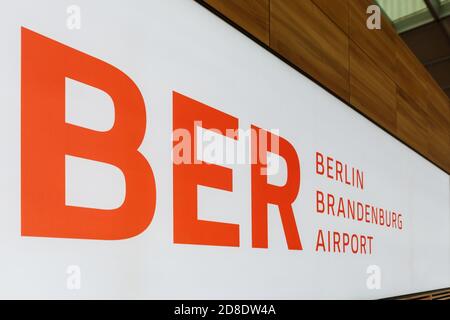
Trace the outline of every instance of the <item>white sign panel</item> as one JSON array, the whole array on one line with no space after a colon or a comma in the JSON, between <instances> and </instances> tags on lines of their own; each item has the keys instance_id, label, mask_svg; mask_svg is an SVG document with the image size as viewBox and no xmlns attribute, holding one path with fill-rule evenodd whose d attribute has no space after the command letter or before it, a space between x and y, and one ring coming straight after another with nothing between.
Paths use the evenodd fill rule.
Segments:
<instances>
[{"instance_id":1,"label":"white sign panel","mask_svg":"<svg viewBox=\"0 0 450 320\"><path fill-rule=\"evenodd\" d=\"M296 71L248 39L195 2L178 0L164 1L97 1L23 0L3 4L0 35L4 45L0 53L0 145L3 151L0 160L0 298L91 298L224 299L379 298L450 286L450 241L449 176Z\"/></svg>"}]
</instances>

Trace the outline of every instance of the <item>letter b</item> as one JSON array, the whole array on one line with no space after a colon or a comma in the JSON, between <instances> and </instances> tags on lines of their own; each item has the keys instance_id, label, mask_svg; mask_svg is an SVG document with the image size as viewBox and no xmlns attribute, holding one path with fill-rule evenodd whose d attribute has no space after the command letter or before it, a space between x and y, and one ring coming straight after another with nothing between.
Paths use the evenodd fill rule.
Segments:
<instances>
[{"instance_id":1,"label":"letter b","mask_svg":"<svg viewBox=\"0 0 450 320\"><path fill-rule=\"evenodd\" d=\"M22 43L21 174L22 236L117 240L135 236L144 231L150 223L154 214L156 199L156 189L153 173L147 161L137 150L145 134L146 124L145 105L140 91L130 78L118 69L100 60L45 37L28 29L22 28ZM126 184L126 192L125 199L121 207L111 210L106 210L68 206L65 202L65 154L114 165L123 172ZM106 132L100 132L65 123L65 78L69 78L97 88L109 94L114 102L115 114L115 122L112 129Z\"/></svg>"}]
</instances>

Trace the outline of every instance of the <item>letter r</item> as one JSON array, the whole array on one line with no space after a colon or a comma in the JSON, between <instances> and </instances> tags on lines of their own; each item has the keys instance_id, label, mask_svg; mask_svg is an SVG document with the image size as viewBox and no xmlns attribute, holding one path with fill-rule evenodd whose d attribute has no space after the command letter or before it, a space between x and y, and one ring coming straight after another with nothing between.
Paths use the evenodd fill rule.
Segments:
<instances>
[{"instance_id":1,"label":"letter r","mask_svg":"<svg viewBox=\"0 0 450 320\"><path fill-rule=\"evenodd\" d=\"M281 219L288 247L291 250L303 250L295 219L295 215L292 206L298 195L300 188L300 162L295 148L285 139L252 125L252 130L255 134L252 135L251 195L252 201L252 242L254 248L268 248L268 204L276 204L279 208ZM287 180L284 186L276 186L268 183L267 170L267 152L276 153L285 159L287 166ZM273 138L277 138L279 142L279 150L272 145ZM261 137L268 137L266 142L262 143Z\"/></svg>"},{"instance_id":2,"label":"letter r","mask_svg":"<svg viewBox=\"0 0 450 320\"><path fill-rule=\"evenodd\" d=\"M21 84L22 88L21 99L21 227L23 236L117 240L135 236L144 231L150 223L153 217L156 203L156 189L153 173L147 161L137 150L141 143L145 133L146 123L145 105L140 91L130 78L112 65L50 39L28 29L22 28ZM125 200L120 208L107 210L67 206L65 202L65 154L115 165L125 175L126 188ZM97 88L110 95L114 103L115 113L115 123L110 131L100 132L65 123L65 78L70 78Z\"/></svg>"}]
</instances>

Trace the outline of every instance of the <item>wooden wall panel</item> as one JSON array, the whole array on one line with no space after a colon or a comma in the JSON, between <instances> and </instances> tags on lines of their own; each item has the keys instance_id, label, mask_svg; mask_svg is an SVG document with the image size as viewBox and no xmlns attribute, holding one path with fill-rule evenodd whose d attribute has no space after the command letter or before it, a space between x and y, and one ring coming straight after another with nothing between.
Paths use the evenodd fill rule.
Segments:
<instances>
[{"instance_id":1,"label":"wooden wall panel","mask_svg":"<svg viewBox=\"0 0 450 320\"><path fill-rule=\"evenodd\" d=\"M270 25L270 47L323 84L345 100L349 101L348 60L348 36L341 30L310 0L271 0Z\"/></svg>"},{"instance_id":2,"label":"wooden wall panel","mask_svg":"<svg viewBox=\"0 0 450 320\"><path fill-rule=\"evenodd\" d=\"M428 144L429 134L428 130L429 124L428 114L425 106L418 104L407 92L400 88L397 88L397 135L401 140L422 154L427 154L428 150Z\"/></svg>"},{"instance_id":3,"label":"wooden wall panel","mask_svg":"<svg viewBox=\"0 0 450 320\"><path fill-rule=\"evenodd\" d=\"M341 30L348 34L349 30L349 1L353 1L351 0L312 0L314 4L322 10Z\"/></svg>"},{"instance_id":4,"label":"wooden wall panel","mask_svg":"<svg viewBox=\"0 0 450 320\"><path fill-rule=\"evenodd\" d=\"M394 80L395 75L396 55L395 57L396 47L396 38L399 37L389 21L383 18L381 21L381 30L376 29L372 30L367 28L366 23L368 16L366 13L367 7L373 3L369 0L349 0L349 36L371 59L377 63L378 67Z\"/></svg>"},{"instance_id":5,"label":"wooden wall panel","mask_svg":"<svg viewBox=\"0 0 450 320\"><path fill-rule=\"evenodd\" d=\"M416 150L420 152L429 159L448 172L450 172L450 103L448 98L435 81L407 46L399 38L397 47L396 64L396 81L399 92L407 93L410 98L410 108L406 111L414 115L414 105L426 112L422 116L427 127L427 137L426 141L422 141L419 132L412 126L415 122L408 123L402 122L397 124L401 132L409 131L409 138L406 142ZM415 141L410 141L414 138ZM420 142L421 145L416 145Z\"/></svg>"},{"instance_id":6,"label":"wooden wall panel","mask_svg":"<svg viewBox=\"0 0 450 320\"><path fill-rule=\"evenodd\" d=\"M428 94L428 99L427 112L429 120L428 150L428 154L432 160L442 167L449 169L450 167L450 102L447 95L441 91L438 85L430 80L427 84Z\"/></svg>"},{"instance_id":7,"label":"wooden wall panel","mask_svg":"<svg viewBox=\"0 0 450 320\"><path fill-rule=\"evenodd\" d=\"M269 45L269 0L202 0L215 9L261 41L267 45Z\"/></svg>"},{"instance_id":8,"label":"wooden wall panel","mask_svg":"<svg viewBox=\"0 0 450 320\"><path fill-rule=\"evenodd\" d=\"M426 106L427 102L427 89L425 84L429 81L425 69L422 64L418 63L415 56L403 42L401 39L398 39L396 54L395 56L396 60L396 68L395 79L397 84L402 90L406 92L418 103L423 106Z\"/></svg>"},{"instance_id":9,"label":"wooden wall panel","mask_svg":"<svg viewBox=\"0 0 450 320\"><path fill-rule=\"evenodd\" d=\"M196 0L206 3L237 24L278 54L315 79L394 136L446 171L450 174L450 101L416 57L397 34L390 22L383 17L381 30L369 30L366 26L367 17L366 10L373 0Z\"/></svg>"},{"instance_id":10,"label":"wooden wall panel","mask_svg":"<svg viewBox=\"0 0 450 320\"><path fill-rule=\"evenodd\" d=\"M367 55L364 51L352 41L350 43L350 76L351 104L372 120L379 124L392 133L396 133L396 87L395 82L388 77Z\"/></svg>"}]
</instances>

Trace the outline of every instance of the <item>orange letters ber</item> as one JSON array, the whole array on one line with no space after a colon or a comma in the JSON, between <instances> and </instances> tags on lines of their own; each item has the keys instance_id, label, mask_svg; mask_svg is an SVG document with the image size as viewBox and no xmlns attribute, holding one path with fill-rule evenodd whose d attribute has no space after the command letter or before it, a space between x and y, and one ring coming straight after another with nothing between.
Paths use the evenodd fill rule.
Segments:
<instances>
[{"instance_id":1,"label":"orange letters ber","mask_svg":"<svg viewBox=\"0 0 450 320\"><path fill-rule=\"evenodd\" d=\"M268 204L274 204L278 205L288 248L292 250L302 250L302 247L296 224L294 213L292 209L292 204L295 200L298 194L300 186L300 165L298 156L293 146L286 140L281 137L276 137L271 133L252 125L252 132L257 133L252 138L252 162L251 175L252 179L251 183L252 195L252 242L254 248L268 248ZM287 180L285 185L281 187L268 184L267 177L267 152L272 152L277 154L285 159L287 166ZM279 142L279 150L274 150L272 143L276 138ZM266 136L268 140L262 143L260 136Z\"/></svg>"},{"instance_id":2,"label":"orange letters ber","mask_svg":"<svg viewBox=\"0 0 450 320\"><path fill-rule=\"evenodd\" d=\"M221 246L239 246L239 225L235 224L198 220L197 186L202 185L232 192L232 169L205 163L196 159L196 153L197 147L195 122L202 122L202 128L219 130L229 137L237 140L238 119L206 105L175 92L173 92L173 131L184 129L190 131L191 141L191 160L187 163L173 164L173 186L174 242L180 244L214 245Z\"/></svg>"},{"instance_id":3,"label":"orange letters ber","mask_svg":"<svg viewBox=\"0 0 450 320\"><path fill-rule=\"evenodd\" d=\"M128 238L137 235L145 230L153 218L156 200L156 191L153 173L147 161L137 150L143 139L146 127L146 117L144 101L138 88L129 77L116 68L100 60L45 37L22 27L22 116L21 120L22 212L22 236L116 240ZM65 154L111 164L123 171L126 183L126 195L122 207L112 210L105 210L67 206L65 202ZM115 111L115 124L109 132L98 132L65 123L65 81L66 77L100 89L110 95L114 103Z\"/></svg>"}]
</instances>

